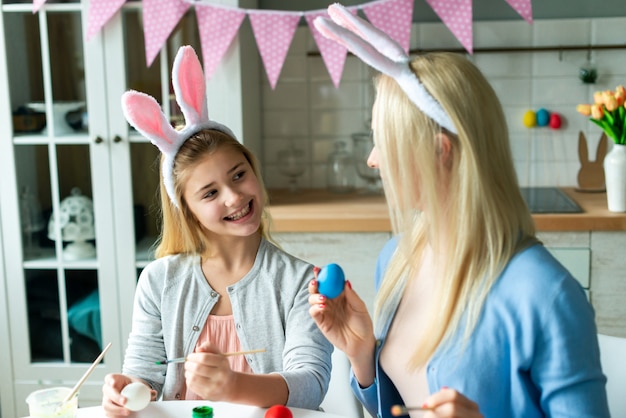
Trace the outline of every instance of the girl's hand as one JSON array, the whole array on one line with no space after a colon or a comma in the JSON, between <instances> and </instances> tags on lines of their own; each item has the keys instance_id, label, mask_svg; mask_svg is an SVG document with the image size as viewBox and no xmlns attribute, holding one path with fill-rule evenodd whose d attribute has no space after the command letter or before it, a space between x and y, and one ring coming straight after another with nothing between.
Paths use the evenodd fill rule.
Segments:
<instances>
[{"instance_id":1,"label":"girl's hand","mask_svg":"<svg viewBox=\"0 0 626 418\"><path fill-rule=\"evenodd\" d=\"M435 393L428 397L424 403L425 407L431 408L431 410L424 414L424 418L450 418L454 417L461 418L482 418L483 416L480 412L477 404L466 397L456 390L444 387L440 391Z\"/></svg>"},{"instance_id":2,"label":"girl's hand","mask_svg":"<svg viewBox=\"0 0 626 418\"><path fill-rule=\"evenodd\" d=\"M205 343L198 348L195 352L187 356L185 363L185 376L187 388L202 398L207 400L216 401L230 401L236 391L238 374L231 369L228 359L209 343Z\"/></svg>"},{"instance_id":3,"label":"girl's hand","mask_svg":"<svg viewBox=\"0 0 626 418\"><path fill-rule=\"evenodd\" d=\"M350 361L355 375L362 386L368 386L373 382L374 374L374 353L376 341L374 336L372 321L366 306L360 297L353 290L348 280L343 291L337 298L329 299L317 292L317 280L312 280L308 286L310 307L309 312L321 331L332 344L346 354Z\"/></svg>"},{"instance_id":4,"label":"girl's hand","mask_svg":"<svg viewBox=\"0 0 626 418\"><path fill-rule=\"evenodd\" d=\"M124 407L127 401L125 397L121 395L122 389L127 385L134 382L141 382L145 384L142 380L133 378L122 374L107 374L102 389L103 394L102 405L106 417L125 417L130 415L131 411ZM151 389L151 400L155 400L157 392Z\"/></svg>"}]
</instances>

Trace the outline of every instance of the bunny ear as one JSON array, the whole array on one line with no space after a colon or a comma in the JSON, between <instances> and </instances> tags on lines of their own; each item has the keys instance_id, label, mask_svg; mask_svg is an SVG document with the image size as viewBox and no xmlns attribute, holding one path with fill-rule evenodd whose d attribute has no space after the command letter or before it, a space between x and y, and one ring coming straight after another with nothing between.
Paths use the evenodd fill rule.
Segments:
<instances>
[{"instance_id":1,"label":"bunny ear","mask_svg":"<svg viewBox=\"0 0 626 418\"><path fill-rule=\"evenodd\" d=\"M379 71L389 75L398 75L404 67L408 70L407 66L398 64L387 57L380 52L370 44L365 42L359 36L347 29L324 17L318 16L314 21L315 28L323 35L328 38L337 42L345 47L352 53L360 58L367 64Z\"/></svg>"},{"instance_id":2,"label":"bunny ear","mask_svg":"<svg viewBox=\"0 0 626 418\"><path fill-rule=\"evenodd\" d=\"M189 46L183 46L179 50L174 61L172 73L172 81L177 101L185 118L187 125L198 125L208 121L208 113L206 99L206 88L205 79L200 62L193 48Z\"/></svg>"},{"instance_id":3,"label":"bunny ear","mask_svg":"<svg viewBox=\"0 0 626 418\"><path fill-rule=\"evenodd\" d=\"M164 153L169 153L178 149L180 144L177 143L178 136L163 113L160 106L153 97L143 93L131 90L126 92L122 95L122 108L124 115L130 124L146 137Z\"/></svg>"},{"instance_id":4,"label":"bunny ear","mask_svg":"<svg viewBox=\"0 0 626 418\"><path fill-rule=\"evenodd\" d=\"M172 73L172 81L177 101L185 118L185 126L179 131L172 128L169 121L154 98L146 94L134 91L128 91L122 95L122 110L128 122L160 149L164 157L162 166L163 182L167 192L173 204L178 207L174 185L173 168L176 155L183 143L194 134L204 129L217 130L236 138L229 128L217 122L209 120L206 99L206 88L204 75L198 57L191 46L182 46L175 57Z\"/></svg>"},{"instance_id":5,"label":"bunny ear","mask_svg":"<svg viewBox=\"0 0 626 418\"><path fill-rule=\"evenodd\" d=\"M362 39L371 44L382 54L393 61L398 62L408 62L409 58L400 44L388 36L382 31L361 18L355 15L342 5L336 3L328 6L328 12L333 21L339 25L358 35Z\"/></svg>"},{"instance_id":6,"label":"bunny ear","mask_svg":"<svg viewBox=\"0 0 626 418\"><path fill-rule=\"evenodd\" d=\"M438 102L434 99L409 67L409 59L400 45L386 34L366 21L354 15L341 4L336 3L328 7L328 13L332 20L319 16L314 21L315 28L324 36L341 44L367 64L379 71L395 79L409 98L419 109L445 129L456 134L457 130L448 115Z\"/></svg>"}]
</instances>

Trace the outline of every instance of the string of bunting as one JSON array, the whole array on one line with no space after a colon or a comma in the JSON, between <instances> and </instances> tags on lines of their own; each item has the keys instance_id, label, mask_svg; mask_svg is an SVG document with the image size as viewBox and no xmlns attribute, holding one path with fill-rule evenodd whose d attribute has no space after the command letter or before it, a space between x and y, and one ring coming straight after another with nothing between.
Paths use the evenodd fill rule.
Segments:
<instances>
[{"instance_id":1,"label":"string of bunting","mask_svg":"<svg viewBox=\"0 0 626 418\"><path fill-rule=\"evenodd\" d=\"M315 41L334 85L339 87L347 53L344 47L323 37L313 26L313 20L318 16L327 16L326 9L309 11L291 11L246 9L190 0L142 0L144 33L147 66L151 65L173 30L191 6L194 5L200 37L205 75L208 79L212 76L236 35L244 19L248 16L271 88L275 88L289 48L300 20L304 17ZM355 14L360 9L370 22L391 36L408 52L413 12L414 0L376 0L348 8ZM473 53L472 0L425 0L428 4L469 53ZM120 9L127 0L90 0L88 13L87 40L95 36ZM527 23L532 23L532 13L531 0L505 0ZM33 0L33 14L39 10L47 0Z\"/></svg>"}]
</instances>

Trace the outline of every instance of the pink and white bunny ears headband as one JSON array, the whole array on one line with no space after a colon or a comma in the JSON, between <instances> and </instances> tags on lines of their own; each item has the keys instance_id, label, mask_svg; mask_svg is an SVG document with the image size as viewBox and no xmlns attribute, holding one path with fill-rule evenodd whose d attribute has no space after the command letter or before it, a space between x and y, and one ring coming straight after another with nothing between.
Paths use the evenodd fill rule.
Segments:
<instances>
[{"instance_id":1,"label":"pink and white bunny ears headband","mask_svg":"<svg viewBox=\"0 0 626 418\"><path fill-rule=\"evenodd\" d=\"M162 111L160 106L152 96L132 90L125 92L122 96L122 109L127 121L154 144L158 147L165 159L162 169L163 180L167 192L170 199L175 206L179 207L174 188L173 169L175 157L182 144L194 134L204 129L210 129L222 132L235 138L231 130L222 124L209 120L206 97L205 79L200 62L193 48L189 46L182 46L178 51L173 64L172 75L172 82L176 99L185 119L185 126L179 130L174 129Z\"/></svg>"},{"instance_id":2,"label":"pink and white bunny ears headband","mask_svg":"<svg viewBox=\"0 0 626 418\"><path fill-rule=\"evenodd\" d=\"M402 47L385 33L359 17L354 15L338 2L328 7L328 13L332 20L322 17L317 17L314 21L315 28L324 36L341 44L367 64L379 71L395 79L409 98L419 109L445 129L455 134L457 130L447 114L438 102L432 97L409 67L409 58Z\"/></svg>"}]
</instances>

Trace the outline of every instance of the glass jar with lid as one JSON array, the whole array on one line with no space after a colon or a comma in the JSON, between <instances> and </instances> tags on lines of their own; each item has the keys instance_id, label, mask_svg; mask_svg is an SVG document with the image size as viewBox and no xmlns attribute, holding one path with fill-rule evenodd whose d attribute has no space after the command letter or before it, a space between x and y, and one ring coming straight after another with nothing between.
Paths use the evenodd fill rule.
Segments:
<instances>
[{"instance_id":1,"label":"glass jar with lid","mask_svg":"<svg viewBox=\"0 0 626 418\"><path fill-rule=\"evenodd\" d=\"M330 192L337 193L349 193L355 191L356 171L353 155L347 150L345 141L336 141L334 152L329 154L327 164L327 187Z\"/></svg>"}]
</instances>

